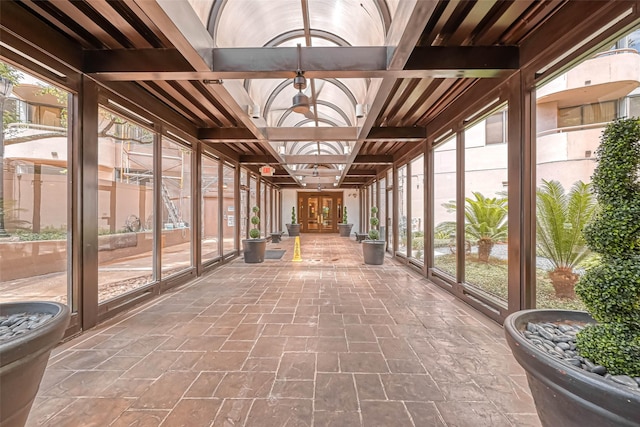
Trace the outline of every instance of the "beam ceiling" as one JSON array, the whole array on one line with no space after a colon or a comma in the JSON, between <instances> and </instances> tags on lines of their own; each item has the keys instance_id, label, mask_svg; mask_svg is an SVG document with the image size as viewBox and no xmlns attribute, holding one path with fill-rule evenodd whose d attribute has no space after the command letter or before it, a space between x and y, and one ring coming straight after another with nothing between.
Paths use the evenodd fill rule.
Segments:
<instances>
[{"instance_id":1,"label":"beam ceiling","mask_svg":"<svg viewBox=\"0 0 640 427\"><path fill-rule=\"evenodd\" d=\"M519 49L513 46L493 46L415 47L404 68L390 69L390 60L395 50L391 47L383 46L378 47L301 47L302 66L307 78L367 78L390 77L399 78L490 77L500 75L504 71L515 71L519 66ZM101 81L187 80L291 78L297 68L297 49L289 47L264 47L260 48L211 48L212 66L210 70L194 69L178 49L129 49L84 51L83 70Z\"/></svg>"}]
</instances>

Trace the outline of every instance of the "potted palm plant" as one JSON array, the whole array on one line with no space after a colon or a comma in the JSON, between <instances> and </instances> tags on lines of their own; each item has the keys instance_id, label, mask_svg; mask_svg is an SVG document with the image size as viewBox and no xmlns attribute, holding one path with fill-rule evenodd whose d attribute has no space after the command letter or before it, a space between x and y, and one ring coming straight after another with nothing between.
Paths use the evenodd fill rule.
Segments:
<instances>
[{"instance_id":1,"label":"potted palm plant","mask_svg":"<svg viewBox=\"0 0 640 427\"><path fill-rule=\"evenodd\" d=\"M508 231L508 206L506 197L486 197L482 194L478 192L473 192L473 198L469 197L465 198L465 239L476 243L478 248L478 261L488 263L492 250L496 243L506 240ZM446 233L450 235L455 235L456 229L456 222L445 221L439 224L435 231L442 233ZM452 201L441 205L451 212L456 212L456 203Z\"/></svg>"},{"instance_id":2,"label":"potted palm plant","mask_svg":"<svg viewBox=\"0 0 640 427\"><path fill-rule=\"evenodd\" d=\"M591 220L584 229L584 238L590 249L600 254L598 263L588 268L575 287L575 292L583 301L590 313L565 310L526 310L510 314L504 323L507 340L516 359L524 367L542 425L567 427L640 426L640 220L640 122L636 119L623 119L609 124L603 134L596 155L598 164L593 175L593 186L597 204Z\"/></svg>"},{"instance_id":3,"label":"potted palm plant","mask_svg":"<svg viewBox=\"0 0 640 427\"><path fill-rule=\"evenodd\" d=\"M286 225L288 231L288 235L291 236L299 236L300 234L300 224L297 223L296 213L295 206L293 206L291 212L291 223Z\"/></svg>"},{"instance_id":4,"label":"potted palm plant","mask_svg":"<svg viewBox=\"0 0 640 427\"><path fill-rule=\"evenodd\" d=\"M536 222L537 244L537 255L545 258L551 263L552 269L548 274L555 291L556 296L560 298L575 298L574 288L580 276L574 271L590 254L582 232L588 220L593 216L595 205L595 199L590 185L579 181L574 184L568 194L558 181L543 181L537 192L537 207Z\"/></svg>"},{"instance_id":5,"label":"potted palm plant","mask_svg":"<svg viewBox=\"0 0 640 427\"><path fill-rule=\"evenodd\" d=\"M362 242L363 246L363 256L365 264L374 265L381 265L384 263L385 249L385 240L379 240L379 230L378 232L379 219L377 218L378 208L374 206L371 209L371 215L369 220L370 224L370 229L368 235L369 239Z\"/></svg>"},{"instance_id":6,"label":"potted palm plant","mask_svg":"<svg viewBox=\"0 0 640 427\"><path fill-rule=\"evenodd\" d=\"M259 207L255 205L252 209L253 214L251 220L253 226L249 233L250 239L243 239L244 257L245 263L262 263L264 260L266 249L266 239L260 237L260 231L258 227L260 220L258 213L259 213Z\"/></svg>"},{"instance_id":7,"label":"potted palm plant","mask_svg":"<svg viewBox=\"0 0 640 427\"><path fill-rule=\"evenodd\" d=\"M350 236L353 225L354 224L348 224L348 220L347 207L345 206L344 205L343 210L342 223L338 224L339 230L339 235L342 237L348 237Z\"/></svg>"}]
</instances>

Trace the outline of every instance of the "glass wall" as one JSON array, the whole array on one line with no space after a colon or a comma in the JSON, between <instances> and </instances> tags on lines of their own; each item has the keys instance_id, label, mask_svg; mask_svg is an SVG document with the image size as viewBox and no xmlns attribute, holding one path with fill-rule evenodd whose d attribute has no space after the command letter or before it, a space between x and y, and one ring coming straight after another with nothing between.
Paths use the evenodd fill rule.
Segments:
<instances>
[{"instance_id":1,"label":"glass wall","mask_svg":"<svg viewBox=\"0 0 640 427\"><path fill-rule=\"evenodd\" d=\"M425 206L424 201L424 187L425 183L424 174L424 156L422 155L411 162L411 217L411 257L420 261L424 261L424 210Z\"/></svg>"},{"instance_id":2,"label":"glass wall","mask_svg":"<svg viewBox=\"0 0 640 427\"><path fill-rule=\"evenodd\" d=\"M398 252L403 255L407 255L407 210L407 165L398 168L398 190L397 188L398 199Z\"/></svg>"},{"instance_id":3,"label":"glass wall","mask_svg":"<svg viewBox=\"0 0 640 427\"><path fill-rule=\"evenodd\" d=\"M201 257L203 263L215 259L220 255L219 234L219 227L220 223L219 218L220 205L219 192L219 161L203 155L201 159L201 164L202 170L201 177L201 216L202 220L201 237Z\"/></svg>"},{"instance_id":4,"label":"glass wall","mask_svg":"<svg viewBox=\"0 0 640 427\"><path fill-rule=\"evenodd\" d=\"M52 300L68 304L77 311L77 305L71 303L69 265L70 242L69 223L69 199L70 165L68 158L70 151L70 141L67 130L74 119L67 109L68 92L37 79L0 61L0 109L2 113L0 140L0 302L8 302L28 300Z\"/></svg>"},{"instance_id":5,"label":"glass wall","mask_svg":"<svg viewBox=\"0 0 640 427\"><path fill-rule=\"evenodd\" d=\"M386 192L387 197L386 197L388 209L387 210L387 218L388 230L387 235L388 237L387 250L392 253L394 252L394 244L393 221L394 215L393 178L393 169L390 169L387 174L387 182L388 184Z\"/></svg>"},{"instance_id":6,"label":"glass wall","mask_svg":"<svg viewBox=\"0 0 640 427\"><path fill-rule=\"evenodd\" d=\"M153 262L154 222L154 178L154 134L143 126L127 118L99 107L98 122L98 235L99 249L98 286L99 302L105 301L154 282Z\"/></svg>"},{"instance_id":7,"label":"glass wall","mask_svg":"<svg viewBox=\"0 0 640 427\"><path fill-rule=\"evenodd\" d=\"M243 234L242 237L244 239L249 238L249 232L253 226L250 221L253 214L252 210L254 206L258 206L258 194L257 181L255 176L249 174L249 199L247 207L246 220L246 226L247 234Z\"/></svg>"},{"instance_id":8,"label":"glass wall","mask_svg":"<svg viewBox=\"0 0 640 427\"><path fill-rule=\"evenodd\" d=\"M259 180L260 192L260 196L259 200L260 200L259 204L260 208L259 214L260 218L260 223L259 225L261 236L265 238L267 229L266 227L267 223L268 213L266 206L267 206L267 200L266 191L267 187L265 181Z\"/></svg>"},{"instance_id":9,"label":"glass wall","mask_svg":"<svg viewBox=\"0 0 640 427\"><path fill-rule=\"evenodd\" d=\"M433 267L456 278L456 214L455 210L456 190L456 139L455 135L434 148L433 154L434 158L433 187L433 222L434 226L433 243Z\"/></svg>"},{"instance_id":10,"label":"glass wall","mask_svg":"<svg viewBox=\"0 0 640 427\"><path fill-rule=\"evenodd\" d=\"M536 90L536 154L536 308L586 309L575 295L574 287L586 267L597 258L586 246L582 233L583 228L590 217L595 202L591 186L591 177L596 165L595 155L600 143L600 137L606 125L616 118L639 116L640 56L638 52L639 30L634 30L611 47L604 47L601 53L594 55ZM587 79L591 85L584 84Z\"/></svg>"},{"instance_id":11,"label":"glass wall","mask_svg":"<svg viewBox=\"0 0 640 427\"><path fill-rule=\"evenodd\" d=\"M487 144L486 137L496 125L495 120L490 123L485 119L465 129L464 135L465 147L465 199L464 203L465 223L465 282L467 286L484 291L506 305L508 284L507 235L507 172L508 148L506 142ZM506 122L506 110L500 116Z\"/></svg>"},{"instance_id":12,"label":"glass wall","mask_svg":"<svg viewBox=\"0 0 640 427\"><path fill-rule=\"evenodd\" d=\"M388 230L387 219L386 194L386 179L382 178L379 182L379 188L378 192L379 196L379 201L378 205L379 211L378 216L380 223L380 239L387 240L386 231Z\"/></svg>"},{"instance_id":13,"label":"glass wall","mask_svg":"<svg viewBox=\"0 0 640 427\"><path fill-rule=\"evenodd\" d=\"M162 215L161 256L162 276L165 277L176 273L192 266L191 239L191 153L191 149L181 145L163 136L162 141L162 169L160 181L160 187L162 203Z\"/></svg>"},{"instance_id":14,"label":"glass wall","mask_svg":"<svg viewBox=\"0 0 640 427\"><path fill-rule=\"evenodd\" d=\"M238 243L236 239L236 225L235 202L235 168L231 165L225 163L223 167L223 253L228 254L238 249Z\"/></svg>"}]
</instances>

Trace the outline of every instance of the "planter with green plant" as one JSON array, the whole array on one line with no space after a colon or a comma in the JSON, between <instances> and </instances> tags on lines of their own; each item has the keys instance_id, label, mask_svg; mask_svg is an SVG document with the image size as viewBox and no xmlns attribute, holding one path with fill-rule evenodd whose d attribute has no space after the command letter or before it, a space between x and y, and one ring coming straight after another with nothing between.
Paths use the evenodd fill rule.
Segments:
<instances>
[{"instance_id":1,"label":"planter with green plant","mask_svg":"<svg viewBox=\"0 0 640 427\"><path fill-rule=\"evenodd\" d=\"M578 180L567 194L559 181L543 181L537 192L537 203L536 212L537 256L543 257L551 263L552 268L548 274L555 291L556 297L573 299L575 295L574 289L579 277L575 270L586 260L590 253L583 235L583 230L588 220L593 216L595 205L595 198L590 185Z\"/></svg>"},{"instance_id":2,"label":"planter with green plant","mask_svg":"<svg viewBox=\"0 0 640 427\"><path fill-rule=\"evenodd\" d=\"M348 224L347 206L343 206L343 211L342 222L338 225L339 231L339 235L342 237L348 237L350 236L353 225L354 224Z\"/></svg>"},{"instance_id":3,"label":"planter with green plant","mask_svg":"<svg viewBox=\"0 0 640 427\"><path fill-rule=\"evenodd\" d=\"M383 240L379 240L380 235L378 229L379 223L379 219L377 218L378 208L374 206L370 209L371 215L369 219L370 227L368 235L369 239L362 242L363 246L363 256L365 264L374 265L382 265L384 262L385 250L386 242Z\"/></svg>"},{"instance_id":4,"label":"planter with green plant","mask_svg":"<svg viewBox=\"0 0 640 427\"><path fill-rule=\"evenodd\" d=\"M289 237L290 236L299 236L300 234L300 225L297 221L296 214L296 210L295 206L293 206L291 212L291 223L286 225Z\"/></svg>"},{"instance_id":5,"label":"planter with green plant","mask_svg":"<svg viewBox=\"0 0 640 427\"><path fill-rule=\"evenodd\" d=\"M490 198L478 192L473 192L473 198L469 197L465 197L465 239L475 245L477 245L477 251L478 261L488 263L491 255L492 250L496 243L502 242L507 239L508 227L508 203L507 198L502 196ZM456 222L448 221L437 225L435 232L455 235L456 231ZM441 204L450 212L456 212L456 203L453 201Z\"/></svg>"},{"instance_id":6,"label":"planter with green plant","mask_svg":"<svg viewBox=\"0 0 640 427\"><path fill-rule=\"evenodd\" d=\"M262 263L264 260L266 249L266 239L260 237L260 231L258 227L260 220L258 213L259 213L259 207L255 205L252 209L253 214L251 218L251 222L253 226L249 232L250 239L243 240L244 258L245 263Z\"/></svg>"},{"instance_id":7,"label":"planter with green plant","mask_svg":"<svg viewBox=\"0 0 640 427\"><path fill-rule=\"evenodd\" d=\"M600 255L599 262L589 268L576 284L575 292L583 301L590 313L566 310L525 310L511 314L504 323L507 340L516 359L524 367L542 425L567 427L640 426L640 273L640 122L636 119L622 119L609 124L603 133L597 153L598 164L595 170L592 183L597 202L594 215L584 229L584 238L589 248Z\"/></svg>"}]
</instances>

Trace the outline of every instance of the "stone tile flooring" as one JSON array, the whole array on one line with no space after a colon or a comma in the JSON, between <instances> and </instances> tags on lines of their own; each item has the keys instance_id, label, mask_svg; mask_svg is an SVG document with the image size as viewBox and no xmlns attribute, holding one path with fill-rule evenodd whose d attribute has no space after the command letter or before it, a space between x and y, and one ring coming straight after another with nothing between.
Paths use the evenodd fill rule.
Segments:
<instances>
[{"instance_id":1,"label":"stone tile flooring","mask_svg":"<svg viewBox=\"0 0 640 427\"><path fill-rule=\"evenodd\" d=\"M294 238L267 247L287 249L282 260L267 260L262 264L245 264L240 258L57 347L52 356L27 426L189 426L368 426L540 426L523 372L509 352L501 327L389 257L381 267L362 264L361 243L334 235L301 236L302 262L292 263Z\"/></svg>"}]
</instances>

